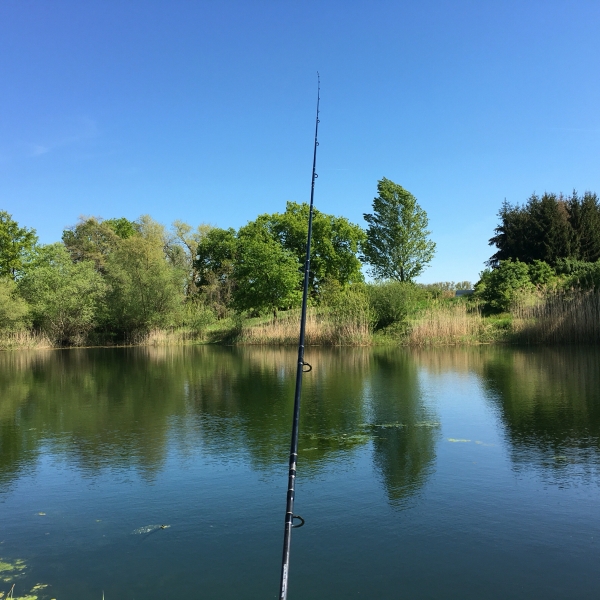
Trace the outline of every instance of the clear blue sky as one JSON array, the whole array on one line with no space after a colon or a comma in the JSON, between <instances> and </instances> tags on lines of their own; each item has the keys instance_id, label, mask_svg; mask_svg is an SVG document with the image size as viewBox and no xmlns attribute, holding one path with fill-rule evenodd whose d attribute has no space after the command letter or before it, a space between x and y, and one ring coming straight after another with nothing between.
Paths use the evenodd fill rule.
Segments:
<instances>
[{"instance_id":1,"label":"clear blue sky","mask_svg":"<svg viewBox=\"0 0 600 600\"><path fill-rule=\"evenodd\" d=\"M364 225L362 214L370 211L377 181L386 176L411 191L428 214L438 254L420 281L475 279L493 250L488 246L502 201L523 202L534 192L600 191L600 1L356 1L266 0L218 1L3 0L0 4L0 205L22 224L36 229L43 243L59 240L63 229L83 215L136 218L145 212L167 225L176 219L236 228L262 213L284 211L286 200L309 200L317 69L322 77L322 106L316 207Z\"/></svg>"}]
</instances>

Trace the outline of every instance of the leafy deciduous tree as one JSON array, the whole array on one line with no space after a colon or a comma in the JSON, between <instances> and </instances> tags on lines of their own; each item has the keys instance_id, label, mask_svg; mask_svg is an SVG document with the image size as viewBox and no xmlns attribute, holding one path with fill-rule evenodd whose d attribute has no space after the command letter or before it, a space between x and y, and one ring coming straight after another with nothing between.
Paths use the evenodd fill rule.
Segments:
<instances>
[{"instance_id":1,"label":"leafy deciduous tree","mask_svg":"<svg viewBox=\"0 0 600 600\"><path fill-rule=\"evenodd\" d=\"M43 330L51 339L60 344L77 344L83 342L85 335L96 325L99 305L105 293L105 286L101 276L95 269L91 260L74 263L62 242L39 247L19 282L19 286L22 296L30 303L34 326Z\"/></svg>"},{"instance_id":2,"label":"leafy deciduous tree","mask_svg":"<svg viewBox=\"0 0 600 600\"><path fill-rule=\"evenodd\" d=\"M92 260L99 272L104 273L108 255L117 247L119 240L128 238L137 233L137 228L136 224L124 218L103 220L96 217L81 217L76 225L63 230L62 240L69 252L74 262L78 262Z\"/></svg>"},{"instance_id":3,"label":"leafy deciduous tree","mask_svg":"<svg viewBox=\"0 0 600 600\"><path fill-rule=\"evenodd\" d=\"M301 276L296 257L268 235L256 235L252 228L242 228L238 237L237 254L233 269L233 274L236 284L233 294L234 305L240 310L269 311L276 317L279 308L288 308L298 305L301 297L300 284Z\"/></svg>"},{"instance_id":4,"label":"leafy deciduous tree","mask_svg":"<svg viewBox=\"0 0 600 600\"><path fill-rule=\"evenodd\" d=\"M24 326L29 312L29 308L27 302L22 298L18 294L17 284L10 277L2 277L0 280L0 330L13 330L18 329Z\"/></svg>"},{"instance_id":5,"label":"leafy deciduous tree","mask_svg":"<svg viewBox=\"0 0 600 600\"><path fill-rule=\"evenodd\" d=\"M337 281L342 285L363 281L360 261L357 256L361 245L365 239L365 234L361 227L352 223L345 218L326 214L313 208L313 223L311 253L311 266L309 286L313 293L318 292L319 285L326 281ZM309 204L303 203L287 202L285 213L263 214L245 227L264 229L287 250L296 256L299 267L304 266L308 226Z\"/></svg>"},{"instance_id":6,"label":"leafy deciduous tree","mask_svg":"<svg viewBox=\"0 0 600 600\"><path fill-rule=\"evenodd\" d=\"M373 214L363 214L368 225L363 253L364 260L370 264L372 273L378 279L391 279L399 281L411 281L421 273L434 256L436 244L427 237L431 234L427 229L428 219L426 212L419 206L414 196L402 187L383 177L377 184L378 195L373 201Z\"/></svg>"},{"instance_id":7,"label":"leafy deciduous tree","mask_svg":"<svg viewBox=\"0 0 600 600\"><path fill-rule=\"evenodd\" d=\"M231 302L234 285L233 272L233 267L237 250L237 244L236 231L231 229L210 228L199 242L196 251L195 269L197 274L197 285L200 292L205 298L207 302L221 317L224 313L226 308Z\"/></svg>"},{"instance_id":8,"label":"leafy deciduous tree","mask_svg":"<svg viewBox=\"0 0 600 600\"><path fill-rule=\"evenodd\" d=\"M37 243L37 238L35 230L19 226L9 213L5 211L0 211L0 277L9 276L16 279L23 267L24 260L27 254L31 252Z\"/></svg>"},{"instance_id":9,"label":"leafy deciduous tree","mask_svg":"<svg viewBox=\"0 0 600 600\"><path fill-rule=\"evenodd\" d=\"M479 281L475 286L475 296L484 300L489 307L496 311L508 311L517 298L524 293L534 291L534 286L531 280L529 266L525 263L518 260L514 261L510 260L502 261L496 268L482 272Z\"/></svg>"},{"instance_id":10,"label":"leafy deciduous tree","mask_svg":"<svg viewBox=\"0 0 600 600\"><path fill-rule=\"evenodd\" d=\"M139 234L120 241L114 251L108 256L106 266L106 278L110 288L107 297L105 320L109 328L122 332L147 331L154 327L165 327L175 324L183 307L185 271L169 262L165 252L164 227L145 216L140 221Z\"/></svg>"},{"instance_id":11,"label":"leafy deciduous tree","mask_svg":"<svg viewBox=\"0 0 600 600\"><path fill-rule=\"evenodd\" d=\"M191 296L198 291L197 285L198 285L199 274L197 268L197 255L198 247L202 241L213 227L205 224L198 226L195 230L188 224L179 220L175 220L172 225L172 237L176 245L183 250L184 262L189 273L186 288L186 296Z\"/></svg>"}]
</instances>

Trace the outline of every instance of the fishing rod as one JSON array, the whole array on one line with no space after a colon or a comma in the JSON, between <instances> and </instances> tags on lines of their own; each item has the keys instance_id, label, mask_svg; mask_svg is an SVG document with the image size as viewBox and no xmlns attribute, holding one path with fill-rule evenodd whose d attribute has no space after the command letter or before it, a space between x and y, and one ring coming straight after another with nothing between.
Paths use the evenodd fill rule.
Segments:
<instances>
[{"instance_id":1,"label":"fishing rod","mask_svg":"<svg viewBox=\"0 0 600 600\"><path fill-rule=\"evenodd\" d=\"M300 327L294 406L290 455L289 460L289 472L283 550L279 600L286 600L287 596L290 558L291 533L293 528L303 526L304 520L299 516L293 514L295 491L295 483L298 452L298 437L301 391L303 373L311 371L313 366L304 361L305 328L306 320L309 281L313 212L315 181L318 176L316 172L316 161L318 142L318 135L320 92L320 78L318 72L318 85L313 162L307 238L304 272L303 292ZM293 523L294 519L299 519L300 525L294 525Z\"/></svg>"}]
</instances>

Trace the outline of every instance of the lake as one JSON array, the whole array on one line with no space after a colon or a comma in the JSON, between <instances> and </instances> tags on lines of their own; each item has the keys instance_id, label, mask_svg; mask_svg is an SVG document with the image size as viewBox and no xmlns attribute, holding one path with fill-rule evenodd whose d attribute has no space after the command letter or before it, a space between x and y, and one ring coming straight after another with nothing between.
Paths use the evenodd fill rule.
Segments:
<instances>
[{"instance_id":1,"label":"lake","mask_svg":"<svg viewBox=\"0 0 600 600\"><path fill-rule=\"evenodd\" d=\"M304 377L295 511L307 521L292 537L289 600L365 598L382 599L600 599L600 351L595 348L481 347L462 349L306 349L306 359L315 368ZM0 353L0 560L0 590L22 597L38 584L36 595L59 600L176 598L213 599L261 599L278 597L296 357L295 349L196 346L41 351Z\"/></svg>"}]
</instances>

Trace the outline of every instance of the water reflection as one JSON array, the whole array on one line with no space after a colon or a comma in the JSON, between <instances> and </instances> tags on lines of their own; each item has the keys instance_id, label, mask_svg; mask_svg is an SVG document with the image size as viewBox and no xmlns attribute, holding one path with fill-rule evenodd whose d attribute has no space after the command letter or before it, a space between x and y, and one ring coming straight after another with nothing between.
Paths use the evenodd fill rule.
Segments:
<instances>
[{"instance_id":1,"label":"water reflection","mask_svg":"<svg viewBox=\"0 0 600 600\"><path fill-rule=\"evenodd\" d=\"M374 353L375 367L372 371L370 379L372 422L385 426L376 428L376 436L374 440L374 462L381 473L390 502L396 504L415 493L423 484L432 470L435 458L435 446L439 431L435 414L424 403L419 383L417 364L409 353L394 351L381 351ZM392 427L396 423L402 424L402 427Z\"/></svg>"},{"instance_id":2,"label":"water reflection","mask_svg":"<svg viewBox=\"0 0 600 600\"><path fill-rule=\"evenodd\" d=\"M170 446L183 453L201 453L203 460L247 462L253 469L272 472L287 461L293 395L296 352L286 348L166 348L105 349L4 353L0 354L0 484L3 488L36 466L43 452L56 455L90 476L104 469L133 469L150 481L164 468ZM594 348L479 348L411 352L399 349L308 349L315 369L305 380L301 418L300 459L304 476L311 477L329 467L333 461L353 461L358 452L367 452L380 476L390 503L398 504L422 487L434 467L439 433L438 418L424 400L419 375L421 367L435 376L450 372L475 375L504 428L509 453L515 469L535 468L554 481L597 475L600 458L600 352Z\"/></svg>"},{"instance_id":3,"label":"water reflection","mask_svg":"<svg viewBox=\"0 0 600 600\"><path fill-rule=\"evenodd\" d=\"M163 467L171 444L184 454L200 452L205 460L247 460L255 470L280 469L287 459L294 387L296 352L281 348L194 348L171 348L102 349L11 353L0 354L0 481L3 487L36 464L42 451L58 456L90 476L104 469L134 469L150 481ZM406 352L359 349L311 349L307 352L316 369L305 379L301 420L300 459L304 476L311 477L327 468L332 461L349 460L359 451L372 453L375 466L380 472L390 500L396 502L422 485L435 459L435 430L426 425L435 419L423 405L415 363ZM383 428L377 425L392 423L399 426Z\"/></svg>"},{"instance_id":4,"label":"water reflection","mask_svg":"<svg viewBox=\"0 0 600 600\"><path fill-rule=\"evenodd\" d=\"M478 347L459 350L439 349L415 353L415 359L432 374L453 373L468 373L476 375L490 404L494 408L504 430L507 446L515 470L534 469L549 481L563 484L584 478L598 480L600 460L600 350L594 347L567 347L555 348L533 347Z\"/></svg>"},{"instance_id":5,"label":"water reflection","mask_svg":"<svg viewBox=\"0 0 600 600\"><path fill-rule=\"evenodd\" d=\"M562 483L575 477L598 475L600 462L600 355L596 348L541 349L496 353L485 362L482 371L483 381L490 398L498 407L510 445L511 457L517 469L539 467L546 475Z\"/></svg>"}]
</instances>

